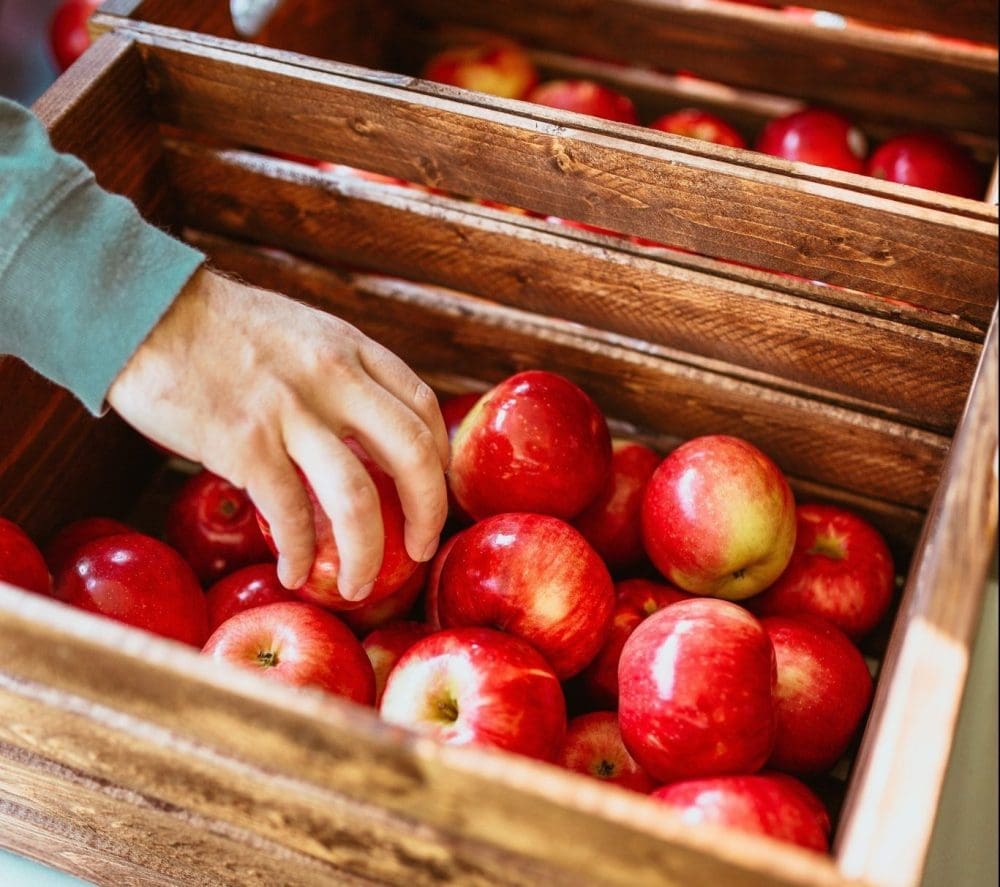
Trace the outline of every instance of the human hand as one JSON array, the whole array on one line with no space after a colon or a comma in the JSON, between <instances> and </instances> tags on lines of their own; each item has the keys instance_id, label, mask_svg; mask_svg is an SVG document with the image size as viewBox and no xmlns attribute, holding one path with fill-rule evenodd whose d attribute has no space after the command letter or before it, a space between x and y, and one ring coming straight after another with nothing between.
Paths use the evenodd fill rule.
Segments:
<instances>
[{"instance_id":1,"label":"human hand","mask_svg":"<svg viewBox=\"0 0 1000 887\"><path fill-rule=\"evenodd\" d=\"M400 359L344 321L267 290L256 289L201 268L116 378L107 401L126 421L149 438L245 489L270 525L279 553L278 572L283 585L293 588L303 584L315 555L311 505L294 466L303 470L331 521L341 560L339 592L350 601L368 596L384 555L378 496L369 474L341 439L352 436L395 480L406 518L406 550L415 561L432 558L448 511L444 477L449 451L447 435L435 394Z\"/></svg>"}]
</instances>

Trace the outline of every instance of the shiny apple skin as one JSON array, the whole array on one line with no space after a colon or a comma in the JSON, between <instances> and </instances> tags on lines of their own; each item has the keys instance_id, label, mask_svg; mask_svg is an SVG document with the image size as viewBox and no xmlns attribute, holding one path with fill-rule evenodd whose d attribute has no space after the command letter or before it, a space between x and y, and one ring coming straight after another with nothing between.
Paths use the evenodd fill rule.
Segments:
<instances>
[{"instance_id":1,"label":"shiny apple skin","mask_svg":"<svg viewBox=\"0 0 1000 887\"><path fill-rule=\"evenodd\" d=\"M358 458L373 480L379 500L384 542L383 561L369 596L359 601L348 601L340 593L338 587L340 560L332 525L307 479L300 472L300 477L312 504L315 533L315 552L313 564L304 585L294 591L300 599L337 611L353 610L376 603L397 591L417 569L417 562L411 559L405 548L405 516L393 478L373 461L358 443L352 439L345 439L345 443ZM276 553L276 547L266 519L258 511L257 519L270 548Z\"/></svg>"},{"instance_id":2,"label":"shiny apple skin","mask_svg":"<svg viewBox=\"0 0 1000 887\"><path fill-rule=\"evenodd\" d=\"M312 686L364 705L374 705L375 677L370 661L360 642L340 619L319 607L302 601L273 603L240 612L219 626L204 645L203 652L216 659L257 671L267 678L291 686Z\"/></svg>"},{"instance_id":3,"label":"shiny apple skin","mask_svg":"<svg viewBox=\"0 0 1000 887\"><path fill-rule=\"evenodd\" d=\"M662 116L650 124L650 128L734 148L746 148L746 143L741 134L725 121L713 114L694 108L685 108Z\"/></svg>"},{"instance_id":4,"label":"shiny apple skin","mask_svg":"<svg viewBox=\"0 0 1000 887\"><path fill-rule=\"evenodd\" d=\"M452 445L461 423L483 395L479 392L462 394L447 398L439 402L450 444ZM474 522L459 505L451 488L450 476L446 475L448 482L449 517L460 525L466 525Z\"/></svg>"},{"instance_id":5,"label":"shiny apple skin","mask_svg":"<svg viewBox=\"0 0 1000 887\"><path fill-rule=\"evenodd\" d=\"M565 377L548 371L534 370L515 374L494 387L473 408L460 425L453 442L449 482L459 506L475 520L505 512L531 512L572 519L597 497L607 480L611 467L611 438L605 417L587 394Z\"/></svg>"},{"instance_id":6,"label":"shiny apple skin","mask_svg":"<svg viewBox=\"0 0 1000 887\"><path fill-rule=\"evenodd\" d=\"M45 595L50 595L52 585L48 567L42 553L25 531L16 523L0 516L0 580L30 591Z\"/></svg>"},{"instance_id":7,"label":"shiny apple skin","mask_svg":"<svg viewBox=\"0 0 1000 887\"><path fill-rule=\"evenodd\" d=\"M425 64L422 74L423 78L429 80L501 97L519 99L524 98L538 82L537 70L530 58L522 48L512 41L493 39L479 45L450 48L436 54Z\"/></svg>"},{"instance_id":8,"label":"shiny apple skin","mask_svg":"<svg viewBox=\"0 0 1000 887\"><path fill-rule=\"evenodd\" d=\"M543 83L531 90L526 99L527 101L557 109L589 115L620 123L638 124L638 115L631 99L616 91L590 80L554 80Z\"/></svg>"},{"instance_id":9,"label":"shiny apple skin","mask_svg":"<svg viewBox=\"0 0 1000 887\"><path fill-rule=\"evenodd\" d=\"M146 535L134 532L98 538L82 546L71 566L60 574L55 590L55 597L67 603L180 642L200 647L208 635L208 614L205 596L191 567L172 546Z\"/></svg>"},{"instance_id":10,"label":"shiny apple skin","mask_svg":"<svg viewBox=\"0 0 1000 887\"><path fill-rule=\"evenodd\" d=\"M871 524L849 510L834 506L818 504L803 504L796 509L797 531L795 547L787 568L768 589L748 602L748 607L759 616L780 615L812 615L829 620L856 643L881 622L891 605L894 588L894 567L891 554L883 537Z\"/></svg>"},{"instance_id":11,"label":"shiny apple skin","mask_svg":"<svg viewBox=\"0 0 1000 887\"><path fill-rule=\"evenodd\" d=\"M646 486L661 461L661 456L645 445L621 439L613 439L611 469L603 490L572 522L599 554L614 574L639 567L646 559L641 532L641 514L643 497Z\"/></svg>"},{"instance_id":12,"label":"shiny apple skin","mask_svg":"<svg viewBox=\"0 0 1000 887\"><path fill-rule=\"evenodd\" d=\"M832 111L818 108L808 108L767 122L756 145L758 151L788 160L808 163L855 173L864 173L867 150L867 141L862 132L843 116Z\"/></svg>"},{"instance_id":13,"label":"shiny apple skin","mask_svg":"<svg viewBox=\"0 0 1000 887\"><path fill-rule=\"evenodd\" d=\"M823 804L808 787L793 777L778 773L763 772L758 774L715 777L682 781L656 789L650 797L675 809L685 822L693 826L708 824L733 828L749 833L763 835L822 853L828 853L831 825L829 815Z\"/></svg>"},{"instance_id":14,"label":"shiny apple skin","mask_svg":"<svg viewBox=\"0 0 1000 887\"><path fill-rule=\"evenodd\" d=\"M376 628L363 639L362 646L372 665L375 676L375 706L380 704L388 676L404 653L418 641L433 633L433 629L424 623L409 621L395 621Z\"/></svg>"},{"instance_id":15,"label":"shiny apple skin","mask_svg":"<svg viewBox=\"0 0 1000 887\"><path fill-rule=\"evenodd\" d=\"M565 768L620 787L643 793L650 793L657 785L646 772L636 763L623 744L616 714L612 711L598 711L577 716L569 721L565 741L555 763Z\"/></svg>"},{"instance_id":16,"label":"shiny apple skin","mask_svg":"<svg viewBox=\"0 0 1000 887\"><path fill-rule=\"evenodd\" d=\"M389 675L379 710L386 721L428 734L446 745L488 745L546 761L552 761L562 745L566 729L565 701L559 680L541 654L520 638L488 628L464 628L439 631L414 644L402 657Z\"/></svg>"},{"instance_id":17,"label":"shiny apple skin","mask_svg":"<svg viewBox=\"0 0 1000 887\"><path fill-rule=\"evenodd\" d=\"M831 769L843 755L854 737L871 702L873 691L873 682L864 658L846 635L825 620L807 616L782 617L774 616L760 619L774 646L777 668L777 692L778 725L775 745L767 766L773 769L795 773L818 773Z\"/></svg>"},{"instance_id":18,"label":"shiny apple skin","mask_svg":"<svg viewBox=\"0 0 1000 887\"><path fill-rule=\"evenodd\" d=\"M432 561L425 588L424 603L424 621L435 630L442 629L438 607L438 601L441 576L445 562L461 533L461 531L440 544L439 548Z\"/></svg>"},{"instance_id":19,"label":"shiny apple skin","mask_svg":"<svg viewBox=\"0 0 1000 887\"><path fill-rule=\"evenodd\" d=\"M257 522L255 508L247 493L221 477L203 469L188 479L174 497L167 510L164 535L166 540L190 563L201 583L206 586L242 567L273 560L273 555Z\"/></svg>"},{"instance_id":20,"label":"shiny apple skin","mask_svg":"<svg viewBox=\"0 0 1000 887\"><path fill-rule=\"evenodd\" d=\"M796 540L795 499L785 477L772 460L748 441L724 435L712 435L692 439L668 454L647 484L643 502L642 527L644 546L655 566L669 581L688 592L734 600L749 598L774 582L788 564Z\"/></svg>"},{"instance_id":21,"label":"shiny apple skin","mask_svg":"<svg viewBox=\"0 0 1000 887\"><path fill-rule=\"evenodd\" d=\"M353 610L341 612L340 617L358 636L363 636L385 624L403 618L409 614L424 588L430 569L430 563L419 563L413 574L396 591L380 600Z\"/></svg>"},{"instance_id":22,"label":"shiny apple skin","mask_svg":"<svg viewBox=\"0 0 1000 887\"><path fill-rule=\"evenodd\" d=\"M673 604L645 619L625 642L619 665L619 717L624 743L636 761L658 782L755 772L763 766L772 752L777 728L776 667L773 646L759 621L738 604L715 599L694 599Z\"/></svg>"},{"instance_id":23,"label":"shiny apple skin","mask_svg":"<svg viewBox=\"0 0 1000 887\"><path fill-rule=\"evenodd\" d=\"M115 534L137 532L134 528L120 521L110 518L95 516L75 521L63 527L48 540L43 551L46 562L53 577L57 577L65 569L71 565L81 547L92 540Z\"/></svg>"},{"instance_id":24,"label":"shiny apple skin","mask_svg":"<svg viewBox=\"0 0 1000 887\"><path fill-rule=\"evenodd\" d=\"M239 612L272 603L298 600L295 593L283 587L278 578L275 564L270 562L244 567L220 579L209 588L205 595L209 617L209 631L213 632L221 624Z\"/></svg>"},{"instance_id":25,"label":"shiny apple skin","mask_svg":"<svg viewBox=\"0 0 1000 887\"><path fill-rule=\"evenodd\" d=\"M614 607L613 583L604 563L577 530L557 518L538 514L515 513L492 516L462 532L444 563L438 593L438 612L443 627L491 626L522 638L542 653L562 681L578 673L597 655L610 633Z\"/></svg>"},{"instance_id":26,"label":"shiny apple skin","mask_svg":"<svg viewBox=\"0 0 1000 887\"><path fill-rule=\"evenodd\" d=\"M611 631L606 642L595 658L584 670L581 676L584 689L591 707L617 709L619 696L618 685L618 669L621 652L628 638L639 624L650 615L671 604L690 599L692 596L664 583L638 578L618 582L615 586L616 601Z\"/></svg>"},{"instance_id":27,"label":"shiny apple skin","mask_svg":"<svg viewBox=\"0 0 1000 887\"><path fill-rule=\"evenodd\" d=\"M972 199L982 199L985 190L982 173L971 154L964 148L939 134L927 132L917 132L894 137L881 144L872 154L867 163L866 170L869 175L889 181Z\"/></svg>"}]
</instances>

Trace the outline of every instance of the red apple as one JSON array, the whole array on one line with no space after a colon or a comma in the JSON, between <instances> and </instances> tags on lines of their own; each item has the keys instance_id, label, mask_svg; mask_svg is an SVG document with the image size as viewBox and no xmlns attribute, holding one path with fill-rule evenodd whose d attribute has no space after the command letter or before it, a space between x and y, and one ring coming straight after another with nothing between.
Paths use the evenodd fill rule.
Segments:
<instances>
[{"instance_id":1,"label":"red apple","mask_svg":"<svg viewBox=\"0 0 1000 887\"><path fill-rule=\"evenodd\" d=\"M665 132L689 137L735 148L746 148L746 142L738 131L716 115L694 108L685 108L662 116L650 124L650 128Z\"/></svg>"},{"instance_id":2,"label":"red apple","mask_svg":"<svg viewBox=\"0 0 1000 887\"><path fill-rule=\"evenodd\" d=\"M461 533L443 564L438 595L438 611L443 627L484 626L496 627L525 639L543 654L561 680L580 672L596 655L609 636L614 606L614 589L605 565L579 532L559 518L529 513L511 513L486 518Z\"/></svg>"},{"instance_id":3,"label":"red apple","mask_svg":"<svg viewBox=\"0 0 1000 887\"><path fill-rule=\"evenodd\" d=\"M751 774L688 780L661 787L653 792L650 797L675 809L686 823L695 826L705 823L762 835L825 853L829 848L830 818L822 802L802 783L790 776L778 773Z\"/></svg>"},{"instance_id":4,"label":"red apple","mask_svg":"<svg viewBox=\"0 0 1000 887\"><path fill-rule=\"evenodd\" d=\"M442 629L438 608L438 601L441 575L445 562L461 533L461 532L449 537L446 541L442 542L432 561L425 588L424 607L424 614L425 622L436 631Z\"/></svg>"},{"instance_id":5,"label":"red apple","mask_svg":"<svg viewBox=\"0 0 1000 887\"><path fill-rule=\"evenodd\" d=\"M51 581L48 568L41 552L32 540L19 525L0 516L0 581L9 583L24 589L47 595L51 592Z\"/></svg>"},{"instance_id":6,"label":"red apple","mask_svg":"<svg viewBox=\"0 0 1000 887\"><path fill-rule=\"evenodd\" d=\"M375 706L380 704L388 676L404 653L418 641L433 633L433 629L423 623L408 621L398 621L386 624L374 630L363 639L362 645L372 665L375 676Z\"/></svg>"},{"instance_id":7,"label":"red apple","mask_svg":"<svg viewBox=\"0 0 1000 887\"><path fill-rule=\"evenodd\" d=\"M205 586L242 567L272 560L273 556L258 523L254 506L246 492L213 473L203 469L188 479L176 494L168 507L164 534L167 542L179 551L191 565L200 580Z\"/></svg>"},{"instance_id":8,"label":"red apple","mask_svg":"<svg viewBox=\"0 0 1000 887\"><path fill-rule=\"evenodd\" d=\"M200 647L208 635L208 615L205 597L192 569L179 553L165 543L141 533L133 532L102 537L88 542L78 550L74 561L59 575L54 597L69 604L166 637Z\"/></svg>"},{"instance_id":9,"label":"red apple","mask_svg":"<svg viewBox=\"0 0 1000 887\"><path fill-rule=\"evenodd\" d=\"M774 649L759 620L737 604L715 599L694 599L675 603L650 616L639 625L625 643L619 663L619 715L623 741L634 758L656 781L667 782L711 776L751 773L761 768L770 756L775 741L777 718L775 698L776 672Z\"/></svg>"},{"instance_id":10,"label":"red apple","mask_svg":"<svg viewBox=\"0 0 1000 887\"><path fill-rule=\"evenodd\" d=\"M652 791L656 784L634 760L623 744L616 714L611 711L597 711L576 717L569 722L565 741L555 763L570 770L588 775L621 787L644 793Z\"/></svg>"},{"instance_id":11,"label":"red apple","mask_svg":"<svg viewBox=\"0 0 1000 887\"><path fill-rule=\"evenodd\" d=\"M53 577L58 577L74 560L79 549L88 542L98 538L121 533L136 532L133 528L118 520L98 516L85 518L66 525L50 538L44 548L44 556Z\"/></svg>"},{"instance_id":12,"label":"red apple","mask_svg":"<svg viewBox=\"0 0 1000 887\"><path fill-rule=\"evenodd\" d=\"M453 442L461 423L482 396L482 392L471 392L446 398L440 402L440 407L448 435L449 443ZM464 524L472 523L472 519L462 510L455 498L449 478L448 488L449 516L459 523Z\"/></svg>"},{"instance_id":13,"label":"red apple","mask_svg":"<svg viewBox=\"0 0 1000 887\"><path fill-rule=\"evenodd\" d=\"M529 56L520 46L509 40L496 38L479 45L458 47L445 50L433 56L424 67L422 75L425 79L502 97L520 99L525 97L538 81L537 71Z\"/></svg>"},{"instance_id":14,"label":"red apple","mask_svg":"<svg viewBox=\"0 0 1000 887\"><path fill-rule=\"evenodd\" d=\"M225 576L210 587L206 593L210 632L239 612L272 603L297 600L295 593L284 588L279 581L275 564L271 562L247 566Z\"/></svg>"},{"instance_id":15,"label":"red apple","mask_svg":"<svg viewBox=\"0 0 1000 887\"><path fill-rule=\"evenodd\" d=\"M984 191L983 176L972 155L965 149L942 135L929 132L917 132L891 138L876 149L868 160L866 171L870 175L893 182L974 199L982 199Z\"/></svg>"},{"instance_id":16,"label":"red apple","mask_svg":"<svg viewBox=\"0 0 1000 887\"><path fill-rule=\"evenodd\" d=\"M842 632L826 621L808 616L772 616L760 620L774 645L777 668L777 700L778 722L775 746L768 763L770 768L798 773L816 773L831 769L845 752L871 702L873 683L863 656Z\"/></svg>"},{"instance_id":17,"label":"red apple","mask_svg":"<svg viewBox=\"0 0 1000 887\"><path fill-rule=\"evenodd\" d=\"M630 98L605 86L589 80L554 80L539 85L527 95L527 101L562 110L585 114L621 123L638 124L638 117L634 106Z\"/></svg>"},{"instance_id":18,"label":"red apple","mask_svg":"<svg viewBox=\"0 0 1000 887\"><path fill-rule=\"evenodd\" d=\"M601 493L611 467L611 438L605 418L591 398L568 379L551 372L538 370L518 373L501 382L483 396L463 420L453 440L449 482L460 507L474 519L507 512L534 512L571 520Z\"/></svg>"},{"instance_id":19,"label":"red apple","mask_svg":"<svg viewBox=\"0 0 1000 887\"><path fill-rule=\"evenodd\" d=\"M358 609L343 612L340 617L358 636L362 636L391 621L403 618L412 610L425 585L430 569L430 563L419 563L413 574L395 592L380 600L370 604L366 603Z\"/></svg>"},{"instance_id":20,"label":"red apple","mask_svg":"<svg viewBox=\"0 0 1000 887\"><path fill-rule=\"evenodd\" d=\"M616 601L611 631L608 639L595 658L582 673L582 682L591 706L599 708L617 708L619 696L618 683L618 669L621 652L628 638L639 624L650 615L671 604L692 598L687 594L664 583L638 578L618 582L615 587Z\"/></svg>"},{"instance_id":21,"label":"red apple","mask_svg":"<svg viewBox=\"0 0 1000 887\"><path fill-rule=\"evenodd\" d=\"M372 460L358 443L352 439L345 439L345 443L359 459L373 480L379 497L384 543L383 561L370 595L362 601L348 601L340 593L338 587L340 560L332 525L305 476L299 475L312 502L315 533L315 552L313 564L305 583L295 591L301 599L338 611L351 610L376 603L397 591L417 569L417 562L412 560L406 551L404 533L405 517L393 478ZM272 535L264 517L258 511L257 518L269 546L276 552Z\"/></svg>"},{"instance_id":22,"label":"red apple","mask_svg":"<svg viewBox=\"0 0 1000 887\"><path fill-rule=\"evenodd\" d=\"M773 583L788 563L795 543L796 526L794 497L785 477L772 460L746 440L723 435L711 435L692 439L668 454L647 484L642 511L642 531L645 548L657 569L679 588L692 593L741 601Z\"/></svg>"},{"instance_id":23,"label":"red apple","mask_svg":"<svg viewBox=\"0 0 1000 887\"><path fill-rule=\"evenodd\" d=\"M747 604L758 615L812 615L827 619L855 641L860 640L880 622L890 606L894 587L894 568L891 554L881 534L860 516L837 506L806 504L796 508L797 532L793 555L787 567L774 584Z\"/></svg>"},{"instance_id":24,"label":"red apple","mask_svg":"<svg viewBox=\"0 0 1000 887\"><path fill-rule=\"evenodd\" d=\"M622 571L637 567L646 559L641 533L641 508L646 485L661 461L661 457L647 446L622 439L613 439L611 470L603 490L573 521L574 526L578 529L604 560L612 572Z\"/></svg>"},{"instance_id":25,"label":"red apple","mask_svg":"<svg viewBox=\"0 0 1000 887\"><path fill-rule=\"evenodd\" d=\"M361 644L344 624L332 614L314 605L299 601L273 603L240 612L219 626L204 645L204 653L218 660L227 661L245 668L258 669L265 677L293 686L313 686L364 705L372 705L374 701L375 677L371 664Z\"/></svg>"},{"instance_id":26,"label":"red apple","mask_svg":"<svg viewBox=\"0 0 1000 887\"><path fill-rule=\"evenodd\" d=\"M543 760L552 760L561 748L566 729L565 699L556 675L538 652L522 639L487 628L467 628L439 631L417 642L405 653L389 675L379 711L386 721L428 734L443 743L457 745L489 745Z\"/></svg>"},{"instance_id":27,"label":"red apple","mask_svg":"<svg viewBox=\"0 0 1000 887\"><path fill-rule=\"evenodd\" d=\"M843 116L827 109L809 108L770 121L765 127L756 145L758 151L792 161L798 161L858 173L864 172L864 162L867 152L867 141L862 132Z\"/></svg>"},{"instance_id":28,"label":"red apple","mask_svg":"<svg viewBox=\"0 0 1000 887\"><path fill-rule=\"evenodd\" d=\"M87 26L88 19L104 0L64 0L56 8L49 25L49 38L51 51L60 72L65 71L89 46L91 41Z\"/></svg>"}]
</instances>

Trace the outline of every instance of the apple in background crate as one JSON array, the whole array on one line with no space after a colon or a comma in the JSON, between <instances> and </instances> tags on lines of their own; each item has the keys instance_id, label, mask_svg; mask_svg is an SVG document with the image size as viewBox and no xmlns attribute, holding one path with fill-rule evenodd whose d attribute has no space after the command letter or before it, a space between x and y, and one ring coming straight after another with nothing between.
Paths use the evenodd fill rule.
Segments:
<instances>
[{"instance_id":1,"label":"apple in background crate","mask_svg":"<svg viewBox=\"0 0 1000 887\"><path fill-rule=\"evenodd\" d=\"M863 173L868 149L865 135L846 118L835 112L820 108L808 108L767 122L756 144L758 151L788 160L808 163L855 173Z\"/></svg>"},{"instance_id":2,"label":"apple in background crate","mask_svg":"<svg viewBox=\"0 0 1000 887\"><path fill-rule=\"evenodd\" d=\"M423 623L408 621L396 621L377 628L364 638L362 645L372 665L375 676L375 706L380 704L388 676L399 660L416 642L433 633L433 628Z\"/></svg>"},{"instance_id":3,"label":"apple in background crate","mask_svg":"<svg viewBox=\"0 0 1000 887\"><path fill-rule=\"evenodd\" d=\"M981 199L984 192L984 176L970 153L944 136L929 131L896 136L881 144L869 158L866 168L868 174L884 180L973 199Z\"/></svg>"},{"instance_id":4,"label":"apple in background crate","mask_svg":"<svg viewBox=\"0 0 1000 887\"><path fill-rule=\"evenodd\" d=\"M19 525L0 516L0 580L31 591L46 595L50 593L52 584L45 558L34 542Z\"/></svg>"},{"instance_id":5,"label":"apple in background crate","mask_svg":"<svg viewBox=\"0 0 1000 887\"><path fill-rule=\"evenodd\" d=\"M120 521L110 518L95 516L81 519L67 524L51 537L44 547L44 556L53 577L58 577L75 559L77 553L82 546L95 539L122 533L135 532L134 528Z\"/></svg>"},{"instance_id":6,"label":"apple in background crate","mask_svg":"<svg viewBox=\"0 0 1000 887\"><path fill-rule=\"evenodd\" d=\"M741 134L725 121L716 115L694 108L684 108L662 116L650 124L650 128L668 133L680 135L734 148L746 148L746 143Z\"/></svg>"},{"instance_id":7,"label":"apple in background crate","mask_svg":"<svg viewBox=\"0 0 1000 887\"><path fill-rule=\"evenodd\" d=\"M529 56L520 46L512 41L497 37L476 45L450 48L438 53L428 60L423 69L422 75L425 79L506 98L520 99L525 97L538 81L537 71Z\"/></svg>"},{"instance_id":8,"label":"apple in background crate","mask_svg":"<svg viewBox=\"0 0 1000 887\"><path fill-rule=\"evenodd\" d=\"M298 600L294 592L284 588L279 581L275 563L269 562L244 567L222 578L209 588L206 595L209 617L209 630L213 632L225 621L240 612L273 603Z\"/></svg>"},{"instance_id":9,"label":"apple in background crate","mask_svg":"<svg viewBox=\"0 0 1000 887\"><path fill-rule=\"evenodd\" d=\"M554 80L540 84L528 94L527 101L557 109L589 115L620 123L638 124L639 120L633 103L629 97L612 89L590 80Z\"/></svg>"},{"instance_id":10,"label":"apple in background crate","mask_svg":"<svg viewBox=\"0 0 1000 887\"><path fill-rule=\"evenodd\" d=\"M599 711L578 716L569 722L565 742L555 762L567 769L584 774L608 783L642 793L649 793L657 785L629 754L623 743L616 713L612 711Z\"/></svg>"}]
</instances>

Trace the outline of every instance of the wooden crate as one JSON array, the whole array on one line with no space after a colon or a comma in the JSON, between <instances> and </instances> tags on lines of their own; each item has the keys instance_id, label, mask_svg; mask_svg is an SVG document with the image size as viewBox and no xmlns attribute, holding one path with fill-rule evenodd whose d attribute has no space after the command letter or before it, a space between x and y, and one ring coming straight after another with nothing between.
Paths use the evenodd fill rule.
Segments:
<instances>
[{"instance_id":1,"label":"wooden crate","mask_svg":"<svg viewBox=\"0 0 1000 887\"><path fill-rule=\"evenodd\" d=\"M133 197L149 217L184 234L223 267L339 314L397 352L443 393L482 387L520 368L544 366L570 375L624 428L663 447L700 433L729 432L756 441L791 475L799 498L845 503L869 516L889 537L907 583L883 655L875 703L846 787L831 859L746 835L689 827L651 801L533 762L486 750L443 748L381 723L372 713L312 692L292 693L162 640L7 587L0 589L0 625L7 653L0 669L0 844L105 883L362 883L912 885L919 880L957 715L986 570L996 537L997 208L451 89L391 74L160 25L103 17L98 26L113 27L36 105L57 146L85 158L105 186ZM71 400L12 359L0 360L0 511L41 539L65 521L94 511L125 513L148 488L156 466L148 447L114 419L93 422ZM217 144L245 145L318 157L676 244L700 255L651 250L452 199L330 174Z\"/></svg>"}]
</instances>

